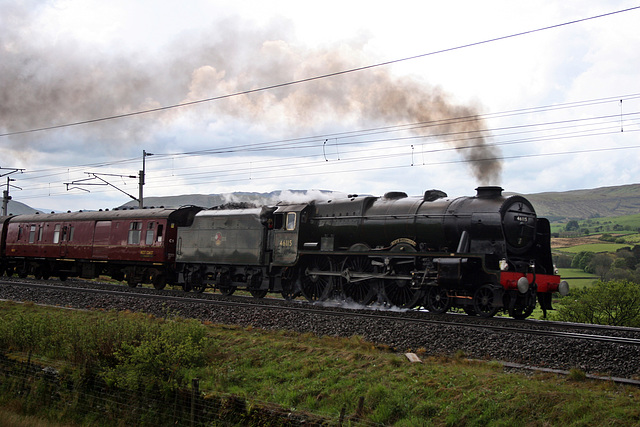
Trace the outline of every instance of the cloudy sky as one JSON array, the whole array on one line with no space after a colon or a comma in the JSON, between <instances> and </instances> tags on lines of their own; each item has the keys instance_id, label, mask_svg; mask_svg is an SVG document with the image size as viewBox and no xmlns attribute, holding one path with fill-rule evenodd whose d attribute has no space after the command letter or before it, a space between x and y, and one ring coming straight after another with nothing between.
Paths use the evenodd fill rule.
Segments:
<instances>
[{"instance_id":1,"label":"cloudy sky","mask_svg":"<svg viewBox=\"0 0 640 427\"><path fill-rule=\"evenodd\" d=\"M632 1L481 1L417 2L327 1L319 4L300 1L111 0L0 1L0 174L19 167L25 171L11 175L13 199L35 207L59 210L97 209L122 205L138 194L137 177L147 151L145 196L297 189L318 189L377 195L396 190L416 195L435 187L453 196L472 195L479 184L500 185L510 192L532 193L640 183L640 5ZM103 183L93 173L112 185L86 185Z\"/></svg>"}]
</instances>

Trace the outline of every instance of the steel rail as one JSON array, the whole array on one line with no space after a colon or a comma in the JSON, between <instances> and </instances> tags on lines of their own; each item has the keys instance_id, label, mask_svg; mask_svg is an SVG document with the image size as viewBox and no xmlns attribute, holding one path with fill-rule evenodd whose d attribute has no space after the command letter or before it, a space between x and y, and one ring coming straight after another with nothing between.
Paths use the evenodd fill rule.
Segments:
<instances>
[{"instance_id":1,"label":"steel rail","mask_svg":"<svg viewBox=\"0 0 640 427\"><path fill-rule=\"evenodd\" d=\"M633 345L640 345L640 339L636 338L620 337L572 332L492 325L477 323L472 324L438 319L431 319L407 317L400 317L383 312L373 313L364 313L360 310L345 310L339 311L331 310L326 307L322 309L311 307L289 305L285 307L271 304L214 299L192 298L187 296L161 295L144 292L137 292L75 287L24 282L0 281L0 284L68 292L114 295L124 297L136 297L154 300L226 306L241 306L245 307L272 310L289 310L317 315L365 318L400 322L449 326L464 328L472 328L499 333L507 333L512 334L516 333L534 335L555 338L605 342L616 344ZM566 327L573 327L573 323Z\"/></svg>"}]
</instances>

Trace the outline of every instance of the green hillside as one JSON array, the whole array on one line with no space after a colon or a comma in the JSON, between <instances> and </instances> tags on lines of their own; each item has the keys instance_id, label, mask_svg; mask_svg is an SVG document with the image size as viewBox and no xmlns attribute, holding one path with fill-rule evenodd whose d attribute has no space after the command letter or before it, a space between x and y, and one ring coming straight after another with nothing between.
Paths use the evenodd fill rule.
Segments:
<instances>
[{"instance_id":1,"label":"green hillside","mask_svg":"<svg viewBox=\"0 0 640 427\"><path fill-rule=\"evenodd\" d=\"M631 185L559 192L550 192L525 195L533 204L539 216L546 217L553 221L572 219L583 219L605 217L615 217L638 214L640 213L640 184L631 184Z\"/></svg>"}]
</instances>

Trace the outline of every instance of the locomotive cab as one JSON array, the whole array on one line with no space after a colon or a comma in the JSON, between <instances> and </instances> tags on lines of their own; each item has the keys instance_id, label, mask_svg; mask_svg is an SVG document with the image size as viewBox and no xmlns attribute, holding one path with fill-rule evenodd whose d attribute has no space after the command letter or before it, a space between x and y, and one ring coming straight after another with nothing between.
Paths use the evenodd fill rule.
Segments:
<instances>
[{"instance_id":1,"label":"locomotive cab","mask_svg":"<svg viewBox=\"0 0 640 427\"><path fill-rule=\"evenodd\" d=\"M300 204L296 205L279 205L273 213L273 229L271 233L270 246L272 253L273 265L280 266L289 266L295 264L298 259L301 233L305 232L308 226L309 210L311 209L309 204Z\"/></svg>"}]
</instances>

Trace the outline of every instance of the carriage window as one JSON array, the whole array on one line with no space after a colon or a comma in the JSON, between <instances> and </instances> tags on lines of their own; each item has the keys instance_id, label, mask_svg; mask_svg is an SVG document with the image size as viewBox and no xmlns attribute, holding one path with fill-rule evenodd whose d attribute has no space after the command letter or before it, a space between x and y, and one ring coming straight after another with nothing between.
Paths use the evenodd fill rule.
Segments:
<instances>
[{"instance_id":1,"label":"carriage window","mask_svg":"<svg viewBox=\"0 0 640 427\"><path fill-rule=\"evenodd\" d=\"M160 244L163 240L163 225L161 224L158 225L157 236L157 242L160 242Z\"/></svg>"},{"instance_id":2,"label":"carriage window","mask_svg":"<svg viewBox=\"0 0 640 427\"><path fill-rule=\"evenodd\" d=\"M140 222L131 222L130 225L128 235L128 244L139 244L142 230L142 223Z\"/></svg>"},{"instance_id":3,"label":"carriage window","mask_svg":"<svg viewBox=\"0 0 640 427\"><path fill-rule=\"evenodd\" d=\"M146 245L152 245L154 241L154 222L149 222L147 226L146 238L145 241Z\"/></svg>"},{"instance_id":4,"label":"carriage window","mask_svg":"<svg viewBox=\"0 0 640 427\"><path fill-rule=\"evenodd\" d=\"M43 227L41 226L39 226L38 235L38 241L42 241L43 231Z\"/></svg>"},{"instance_id":5,"label":"carriage window","mask_svg":"<svg viewBox=\"0 0 640 427\"><path fill-rule=\"evenodd\" d=\"M31 225L30 227L29 238L29 243L34 243L35 241L36 230L36 226L35 225Z\"/></svg>"},{"instance_id":6,"label":"carriage window","mask_svg":"<svg viewBox=\"0 0 640 427\"><path fill-rule=\"evenodd\" d=\"M59 243L60 237L60 232L61 226L60 224L56 224L54 230L53 243L55 244Z\"/></svg>"},{"instance_id":7,"label":"carriage window","mask_svg":"<svg viewBox=\"0 0 640 427\"><path fill-rule=\"evenodd\" d=\"M61 240L64 241L65 241L67 237L67 233L68 229L66 226L63 226L62 229L62 235Z\"/></svg>"},{"instance_id":8,"label":"carriage window","mask_svg":"<svg viewBox=\"0 0 640 427\"><path fill-rule=\"evenodd\" d=\"M295 230L296 220L296 213L294 212L289 212L291 213L287 213L286 222L286 230Z\"/></svg>"},{"instance_id":9,"label":"carriage window","mask_svg":"<svg viewBox=\"0 0 640 427\"><path fill-rule=\"evenodd\" d=\"M69 241L73 241L74 235L74 231L75 227L74 226L70 226L69 229Z\"/></svg>"}]
</instances>

